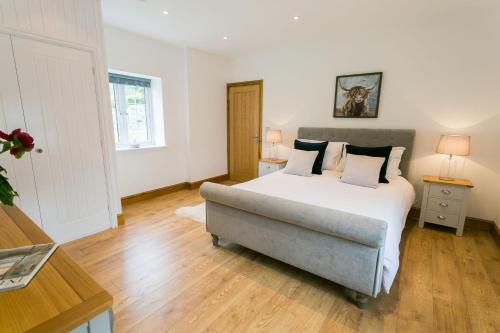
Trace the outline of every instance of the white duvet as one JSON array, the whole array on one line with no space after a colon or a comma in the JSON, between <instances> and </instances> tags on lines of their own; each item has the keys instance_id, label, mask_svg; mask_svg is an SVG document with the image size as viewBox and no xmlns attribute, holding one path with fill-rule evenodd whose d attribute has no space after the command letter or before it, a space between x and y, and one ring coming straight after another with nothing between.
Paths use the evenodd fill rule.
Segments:
<instances>
[{"instance_id":1,"label":"white duvet","mask_svg":"<svg viewBox=\"0 0 500 333\"><path fill-rule=\"evenodd\" d=\"M415 192L413 186L404 178L399 176L390 180L390 184L380 184L376 189L347 184L339 181L339 173L332 171L324 170L322 175L315 175L307 177L285 174L281 171L275 172L248 182L234 185L235 187L255 192L342 211L374 218L386 221L388 225L384 254L383 277L382 285L384 290L388 293L397 273L399 265L399 245L403 228L405 224L407 215L415 199Z\"/></svg>"}]
</instances>

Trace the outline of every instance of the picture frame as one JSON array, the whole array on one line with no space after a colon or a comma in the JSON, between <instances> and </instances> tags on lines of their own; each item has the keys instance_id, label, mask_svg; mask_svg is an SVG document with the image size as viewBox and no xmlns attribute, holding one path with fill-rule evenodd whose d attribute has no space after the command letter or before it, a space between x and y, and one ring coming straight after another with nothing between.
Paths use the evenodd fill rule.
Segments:
<instances>
[{"instance_id":1,"label":"picture frame","mask_svg":"<svg viewBox=\"0 0 500 333\"><path fill-rule=\"evenodd\" d=\"M335 118L378 118L378 112L379 108L382 79L383 72L374 72L370 73L355 74L336 76L335 94L333 116Z\"/></svg>"}]
</instances>

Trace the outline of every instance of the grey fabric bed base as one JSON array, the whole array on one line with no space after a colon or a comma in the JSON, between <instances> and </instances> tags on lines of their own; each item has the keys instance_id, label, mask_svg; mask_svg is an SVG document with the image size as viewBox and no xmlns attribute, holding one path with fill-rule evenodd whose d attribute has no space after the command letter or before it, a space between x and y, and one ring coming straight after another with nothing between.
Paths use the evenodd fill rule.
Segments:
<instances>
[{"instance_id":1,"label":"grey fabric bed base","mask_svg":"<svg viewBox=\"0 0 500 333\"><path fill-rule=\"evenodd\" d=\"M381 288L383 265L383 256L387 225L385 221L379 220L265 195L218 184L204 183L199 191L206 200L207 229L214 237L216 246L218 236L337 283L362 294L358 299L362 306L366 301L363 295L376 297Z\"/></svg>"},{"instance_id":2,"label":"grey fabric bed base","mask_svg":"<svg viewBox=\"0 0 500 333\"><path fill-rule=\"evenodd\" d=\"M219 236L342 285L357 292L356 301L361 308L367 305L367 296L376 297L381 290L385 241L387 224L383 221L337 211L215 184L204 183L199 191L206 200L207 208L207 230L214 238L214 245L217 245ZM404 177L408 176L415 132L411 129L381 129L325 128L303 127L298 129L298 138L343 142L361 146L402 146L406 148L401 161L400 168Z\"/></svg>"}]
</instances>

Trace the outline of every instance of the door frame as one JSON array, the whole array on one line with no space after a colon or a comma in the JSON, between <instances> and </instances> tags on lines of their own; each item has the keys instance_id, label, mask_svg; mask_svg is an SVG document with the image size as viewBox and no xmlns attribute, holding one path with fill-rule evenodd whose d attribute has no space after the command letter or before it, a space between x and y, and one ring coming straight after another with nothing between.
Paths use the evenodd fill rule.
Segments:
<instances>
[{"instance_id":1,"label":"door frame","mask_svg":"<svg viewBox=\"0 0 500 333\"><path fill-rule=\"evenodd\" d=\"M227 123L227 172L229 177L231 176L230 173L230 109L229 105L230 103L229 92L230 88L242 86L255 85L259 86L260 99L259 108L259 130L258 137L259 135L258 157L259 161L262 156L262 129L263 107L263 86L264 82L262 78L261 80L245 81L240 82L228 83L226 87L226 91Z\"/></svg>"}]
</instances>

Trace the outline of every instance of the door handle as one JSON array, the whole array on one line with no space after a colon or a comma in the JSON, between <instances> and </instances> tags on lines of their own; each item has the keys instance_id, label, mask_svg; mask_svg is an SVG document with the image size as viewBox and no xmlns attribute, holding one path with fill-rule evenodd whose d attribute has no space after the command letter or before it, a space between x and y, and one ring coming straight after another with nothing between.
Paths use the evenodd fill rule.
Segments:
<instances>
[{"instance_id":1,"label":"door handle","mask_svg":"<svg viewBox=\"0 0 500 333\"><path fill-rule=\"evenodd\" d=\"M35 152L39 154L43 153L43 149L41 148L37 148L36 147Z\"/></svg>"},{"instance_id":2,"label":"door handle","mask_svg":"<svg viewBox=\"0 0 500 333\"><path fill-rule=\"evenodd\" d=\"M441 201L440 206L444 208L448 207L448 204L444 202L442 202Z\"/></svg>"}]
</instances>

